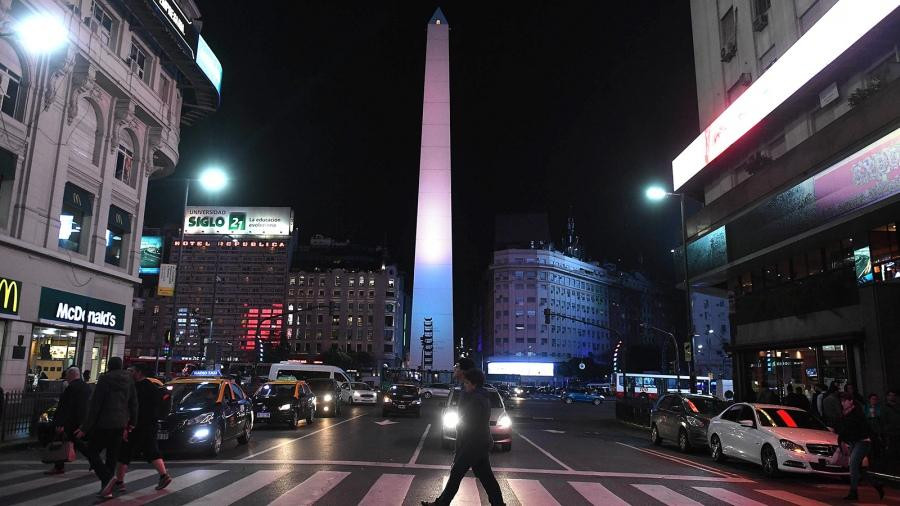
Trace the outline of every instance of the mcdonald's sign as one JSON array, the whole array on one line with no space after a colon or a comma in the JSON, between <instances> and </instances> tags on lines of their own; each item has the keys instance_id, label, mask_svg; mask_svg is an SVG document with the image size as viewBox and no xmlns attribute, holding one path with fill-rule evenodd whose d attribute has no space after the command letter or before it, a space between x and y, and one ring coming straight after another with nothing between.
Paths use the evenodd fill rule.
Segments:
<instances>
[{"instance_id":1,"label":"mcdonald's sign","mask_svg":"<svg viewBox=\"0 0 900 506\"><path fill-rule=\"evenodd\" d=\"M19 305L21 296L22 282L6 278L0 277L0 315L10 315L17 316L19 312Z\"/></svg>"}]
</instances>

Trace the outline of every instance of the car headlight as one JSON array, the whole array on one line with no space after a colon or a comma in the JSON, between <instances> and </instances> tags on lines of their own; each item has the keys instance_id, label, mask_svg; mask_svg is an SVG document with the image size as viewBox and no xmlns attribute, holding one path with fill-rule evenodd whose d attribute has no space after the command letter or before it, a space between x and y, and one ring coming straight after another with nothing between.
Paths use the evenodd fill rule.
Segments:
<instances>
[{"instance_id":1,"label":"car headlight","mask_svg":"<svg viewBox=\"0 0 900 506\"><path fill-rule=\"evenodd\" d=\"M40 415L39 419L39 423L49 423L50 419L50 418L47 412L45 412Z\"/></svg>"},{"instance_id":2,"label":"car headlight","mask_svg":"<svg viewBox=\"0 0 900 506\"><path fill-rule=\"evenodd\" d=\"M449 412L445 413L442 419L443 425L445 428L449 428L453 429L456 428L459 422L459 417L458 413L454 411Z\"/></svg>"},{"instance_id":3,"label":"car headlight","mask_svg":"<svg viewBox=\"0 0 900 506\"><path fill-rule=\"evenodd\" d=\"M204 424L210 423L214 419L215 413L211 412L208 412L186 420L185 424L189 426L191 425Z\"/></svg>"},{"instance_id":4,"label":"car headlight","mask_svg":"<svg viewBox=\"0 0 900 506\"><path fill-rule=\"evenodd\" d=\"M389 396L385 396L383 400L384 403L391 403L392 401L390 397Z\"/></svg>"},{"instance_id":5,"label":"car headlight","mask_svg":"<svg viewBox=\"0 0 900 506\"><path fill-rule=\"evenodd\" d=\"M511 419L506 415L502 415L498 420L497 425L501 428L507 428L511 427Z\"/></svg>"},{"instance_id":6,"label":"car headlight","mask_svg":"<svg viewBox=\"0 0 900 506\"><path fill-rule=\"evenodd\" d=\"M325 402L329 402L332 401L333 397L331 394L325 394L323 398L324 403Z\"/></svg>"},{"instance_id":7,"label":"car headlight","mask_svg":"<svg viewBox=\"0 0 900 506\"><path fill-rule=\"evenodd\" d=\"M514 391L516 394L521 394L523 392L522 389L518 388L514 389Z\"/></svg>"},{"instance_id":8,"label":"car headlight","mask_svg":"<svg viewBox=\"0 0 900 506\"><path fill-rule=\"evenodd\" d=\"M355 397L359 397L360 393L359 395L359 392L353 392L353 396Z\"/></svg>"},{"instance_id":9,"label":"car headlight","mask_svg":"<svg viewBox=\"0 0 900 506\"><path fill-rule=\"evenodd\" d=\"M698 418L692 416L688 416L687 419L688 424L695 427L701 428L705 426L705 425L704 421Z\"/></svg>"},{"instance_id":10,"label":"car headlight","mask_svg":"<svg viewBox=\"0 0 900 506\"><path fill-rule=\"evenodd\" d=\"M804 448L800 445L793 442L785 439L781 439L780 444L783 448L793 452L800 453L805 453Z\"/></svg>"},{"instance_id":11,"label":"car headlight","mask_svg":"<svg viewBox=\"0 0 900 506\"><path fill-rule=\"evenodd\" d=\"M291 408L291 404L284 404L279 407L280 412L281 411L285 411L290 409Z\"/></svg>"},{"instance_id":12,"label":"car headlight","mask_svg":"<svg viewBox=\"0 0 900 506\"><path fill-rule=\"evenodd\" d=\"M415 400L414 400L410 403L416 405L421 403L421 400L417 399Z\"/></svg>"}]
</instances>

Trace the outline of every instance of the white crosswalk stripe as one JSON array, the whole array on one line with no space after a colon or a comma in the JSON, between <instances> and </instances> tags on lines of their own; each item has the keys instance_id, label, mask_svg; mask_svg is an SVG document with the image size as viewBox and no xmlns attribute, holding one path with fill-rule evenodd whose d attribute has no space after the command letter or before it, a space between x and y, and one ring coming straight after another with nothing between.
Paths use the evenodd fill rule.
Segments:
<instances>
[{"instance_id":1,"label":"white crosswalk stripe","mask_svg":"<svg viewBox=\"0 0 900 506\"><path fill-rule=\"evenodd\" d=\"M54 506L85 496L98 493L102 487L99 480L93 479L90 483L65 490L35 499L25 501L16 504L22 506ZM151 475L156 475L156 471L143 469L131 472L128 476L130 479L137 480L145 478Z\"/></svg>"},{"instance_id":2,"label":"white crosswalk stripe","mask_svg":"<svg viewBox=\"0 0 900 506\"><path fill-rule=\"evenodd\" d=\"M481 504L480 496L478 491L475 478L469 477L465 477L461 482L459 489L454 499L451 503L451 506L480 506ZM447 481L447 477L443 477L443 481L442 488L443 489Z\"/></svg>"},{"instance_id":3,"label":"white crosswalk stripe","mask_svg":"<svg viewBox=\"0 0 900 506\"><path fill-rule=\"evenodd\" d=\"M766 506L764 503L750 499L737 493L722 488L710 487L702 487L696 486L695 489L733 506Z\"/></svg>"},{"instance_id":4,"label":"white crosswalk stripe","mask_svg":"<svg viewBox=\"0 0 900 506\"><path fill-rule=\"evenodd\" d=\"M156 490L156 484L133 492L128 493L105 503L104 506L143 505L157 500L161 498L202 482L226 472L226 470L196 470L173 478L173 482L169 486L162 490ZM128 480L134 480L133 476L130 474L125 478Z\"/></svg>"},{"instance_id":5,"label":"white crosswalk stripe","mask_svg":"<svg viewBox=\"0 0 900 506\"><path fill-rule=\"evenodd\" d=\"M4 481L11 480L25 476L38 473L33 469L31 470L21 470L5 472L0 474L0 481Z\"/></svg>"},{"instance_id":6,"label":"white crosswalk stripe","mask_svg":"<svg viewBox=\"0 0 900 506\"><path fill-rule=\"evenodd\" d=\"M509 485L516 497L523 506L561 506L541 484L538 480L524 479L507 479Z\"/></svg>"},{"instance_id":7,"label":"white crosswalk stripe","mask_svg":"<svg viewBox=\"0 0 900 506\"><path fill-rule=\"evenodd\" d=\"M600 483L588 482L569 482L570 485L589 502L594 506L629 506L629 504L610 491Z\"/></svg>"},{"instance_id":8,"label":"white crosswalk stripe","mask_svg":"<svg viewBox=\"0 0 900 506\"><path fill-rule=\"evenodd\" d=\"M208 505L223 506L227 506L270 484L288 472L287 470L263 470L254 472L250 475L207 495L190 502L188 506Z\"/></svg>"},{"instance_id":9,"label":"white crosswalk stripe","mask_svg":"<svg viewBox=\"0 0 900 506\"><path fill-rule=\"evenodd\" d=\"M87 475L82 474L68 473L67 474L41 478L3 486L0 490L0 498L5 497L32 490L35 490L61 483L77 478L83 478Z\"/></svg>"},{"instance_id":10,"label":"white crosswalk stripe","mask_svg":"<svg viewBox=\"0 0 900 506\"><path fill-rule=\"evenodd\" d=\"M665 486L659 485L635 484L631 485L657 500L669 506L702 506L702 504L676 492Z\"/></svg>"},{"instance_id":11,"label":"white crosswalk stripe","mask_svg":"<svg viewBox=\"0 0 900 506\"><path fill-rule=\"evenodd\" d=\"M798 506L826 506L828 504L782 490L770 490L758 489L755 491L769 496L774 497Z\"/></svg>"},{"instance_id":12,"label":"white crosswalk stripe","mask_svg":"<svg viewBox=\"0 0 900 506\"><path fill-rule=\"evenodd\" d=\"M347 472L331 471L318 471L310 477L300 484L283 494L276 501L271 502L269 506L281 506L312 505L351 473Z\"/></svg>"},{"instance_id":13,"label":"white crosswalk stripe","mask_svg":"<svg viewBox=\"0 0 900 506\"><path fill-rule=\"evenodd\" d=\"M403 502L414 479L414 475L407 475L386 473L380 476L373 486L372 486L359 504L359 506L379 506L387 504Z\"/></svg>"}]
</instances>

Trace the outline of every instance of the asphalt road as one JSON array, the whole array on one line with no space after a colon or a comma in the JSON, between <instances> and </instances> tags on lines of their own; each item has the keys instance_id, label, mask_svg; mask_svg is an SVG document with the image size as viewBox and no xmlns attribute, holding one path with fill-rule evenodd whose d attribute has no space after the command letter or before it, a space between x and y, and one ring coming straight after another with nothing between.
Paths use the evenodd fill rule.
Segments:
<instances>
[{"instance_id":1,"label":"asphalt road","mask_svg":"<svg viewBox=\"0 0 900 506\"><path fill-rule=\"evenodd\" d=\"M448 473L453 454L440 446L440 400L426 400L421 418L381 418L379 406L346 406L340 418L321 419L295 430L257 426L248 445L227 442L218 459L184 456L167 459L174 482L164 492L155 492L156 473L146 465L135 465L127 479L127 491L106 504L182 505L186 504L243 505L351 504L410 505L438 496ZM597 406L531 399L513 403L508 412L513 420L514 439L511 452L493 452L492 463L508 505L660 505L801 505L844 504L847 483L829 478L788 477L768 481L754 466L735 463L716 464L703 452L682 455L675 448L651 446L645 431L616 422L612 402ZM94 504L99 485L82 460L68 466L64 475L45 478L36 450L0 454L0 504L69 505ZM489 504L486 496L471 474L465 480L454 504ZM878 504L876 493L870 488L861 487L861 504ZM891 489L882 504L900 504L900 493Z\"/></svg>"}]
</instances>

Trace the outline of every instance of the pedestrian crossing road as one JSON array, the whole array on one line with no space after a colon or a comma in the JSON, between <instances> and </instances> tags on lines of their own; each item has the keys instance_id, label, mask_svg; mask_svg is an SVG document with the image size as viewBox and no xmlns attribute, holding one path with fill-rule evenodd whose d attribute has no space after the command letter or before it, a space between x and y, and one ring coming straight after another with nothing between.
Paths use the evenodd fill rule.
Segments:
<instances>
[{"instance_id":1,"label":"pedestrian crossing road","mask_svg":"<svg viewBox=\"0 0 900 506\"><path fill-rule=\"evenodd\" d=\"M166 490L156 491L156 473L152 469L138 468L128 473L126 490L103 504L109 506L151 504L163 506L200 505L226 506L231 504L288 506L309 504L338 505L358 504L370 506L419 504L419 500L435 498L446 481L447 470L399 467L395 469L360 466L273 465L226 463L219 461L203 465L173 465L169 471L175 479ZM583 505L602 505L606 506L645 505L693 506L706 504L742 506L780 505L815 506L846 503L838 500L845 492L844 486L812 486L801 492L776 489L771 483L763 484L748 479L688 476L669 476L653 479L637 473L599 479L569 474L498 472L498 478L507 504L528 506ZM4 464L0 469L0 504L49 506L95 504L99 483L84 465L73 466L65 475L47 477L38 466L25 469ZM487 497L472 475L464 479L453 505L488 504ZM871 490L861 490L864 503L872 503L877 498ZM900 497L890 495L882 504L900 504Z\"/></svg>"}]
</instances>

